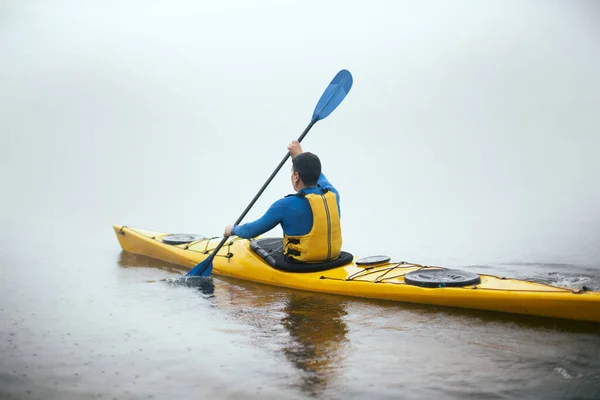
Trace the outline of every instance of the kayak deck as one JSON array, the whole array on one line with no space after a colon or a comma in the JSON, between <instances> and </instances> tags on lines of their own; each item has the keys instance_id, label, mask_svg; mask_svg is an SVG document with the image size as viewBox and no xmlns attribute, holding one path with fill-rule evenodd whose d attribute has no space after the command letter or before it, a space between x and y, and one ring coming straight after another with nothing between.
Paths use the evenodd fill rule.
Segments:
<instances>
[{"instance_id":1,"label":"kayak deck","mask_svg":"<svg viewBox=\"0 0 600 400\"><path fill-rule=\"evenodd\" d=\"M580 291L527 281L503 278L479 273L482 283L461 287L425 288L404 283L404 275L410 272L428 268L437 268L408 263L387 262L373 266L363 266L352 263L325 271L296 273L282 271L272 267L250 249L250 241L233 237L218 252L213 261L213 272L218 275L228 276L267 284L311 291L422 304L457 307L596 322L600 322L600 292ZM172 245L163 243L161 238L169 234L153 231L116 225L114 229L121 246L125 251L154 258L182 266L187 271L208 257L221 238L206 238L192 243Z\"/></svg>"}]
</instances>

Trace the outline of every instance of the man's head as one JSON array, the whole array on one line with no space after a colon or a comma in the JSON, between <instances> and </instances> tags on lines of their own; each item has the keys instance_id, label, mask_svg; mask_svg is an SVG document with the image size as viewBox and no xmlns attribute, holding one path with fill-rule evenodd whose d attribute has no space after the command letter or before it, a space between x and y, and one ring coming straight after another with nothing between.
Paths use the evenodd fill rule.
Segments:
<instances>
[{"instance_id":1,"label":"man's head","mask_svg":"<svg viewBox=\"0 0 600 400\"><path fill-rule=\"evenodd\" d=\"M310 187L316 185L321 172L321 164L319 159L315 154L308 152L303 152L292 159L292 174L291 178L293 187L297 191L305 187Z\"/></svg>"}]
</instances>

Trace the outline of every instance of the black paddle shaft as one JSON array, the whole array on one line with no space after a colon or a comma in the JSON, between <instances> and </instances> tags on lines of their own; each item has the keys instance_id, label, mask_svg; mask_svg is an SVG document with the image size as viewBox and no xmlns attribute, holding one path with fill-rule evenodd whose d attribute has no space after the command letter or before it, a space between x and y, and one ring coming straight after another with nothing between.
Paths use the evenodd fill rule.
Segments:
<instances>
[{"instance_id":1,"label":"black paddle shaft","mask_svg":"<svg viewBox=\"0 0 600 400\"><path fill-rule=\"evenodd\" d=\"M288 152L261 188L240 216L236 221L234 225L239 225L244 218L271 182L279 171L287 161L291 154ZM312 120L298 139L298 142L301 142L313 126L317 121ZM209 258L213 259L215 254L220 250L227 240L227 236L224 236L221 241L213 251Z\"/></svg>"}]
</instances>

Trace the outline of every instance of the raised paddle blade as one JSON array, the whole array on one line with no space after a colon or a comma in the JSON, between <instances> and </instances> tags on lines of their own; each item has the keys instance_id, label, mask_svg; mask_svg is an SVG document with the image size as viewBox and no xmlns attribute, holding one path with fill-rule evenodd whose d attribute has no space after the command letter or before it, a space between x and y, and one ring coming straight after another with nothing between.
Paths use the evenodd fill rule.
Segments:
<instances>
[{"instance_id":1,"label":"raised paddle blade","mask_svg":"<svg viewBox=\"0 0 600 400\"><path fill-rule=\"evenodd\" d=\"M207 259L203 261L198 264L191 270L185 275L187 276L210 276L211 273L213 268L213 254L211 254Z\"/></svg>"},{"instance_id":2,"label":"raised paddle blade","mask_svg":"<svg viewBox=\"0 0 600 400\"><path fill-rule=\"evenodd\" d=\"M326 89L316 105L312 118L313 123L325 118L333 112L344 99L349 92L352 86L353 80L351 73L347 70L339 71Z\"/></svg>"}]
</instances>

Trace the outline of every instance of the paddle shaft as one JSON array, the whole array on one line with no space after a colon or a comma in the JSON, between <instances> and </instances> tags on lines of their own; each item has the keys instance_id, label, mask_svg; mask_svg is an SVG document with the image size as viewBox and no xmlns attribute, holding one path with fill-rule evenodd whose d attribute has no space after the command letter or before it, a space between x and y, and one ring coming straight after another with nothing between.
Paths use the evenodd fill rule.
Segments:
<instances>
[{"instance_id":1,"label":"paddle shaft","mask_svg":"<svg viewBox=\"0 0 600 400\"><path fill-rule=\"evenodd\" d=\"M277 174L279 171L287 161L291 154L288 152L261 188L234 224L235 225L239 225L244 218ZM224 236L221 241L213 251L209 258L211 261L216 254L223 246L227 240L227 236ZM298 142L301 142L313 126L317 121L316 120L312 120L298 139Z\"/></svg>"}]
</instances>

